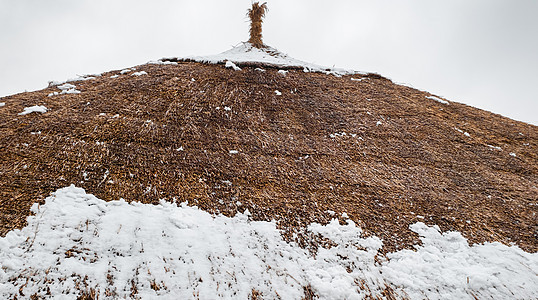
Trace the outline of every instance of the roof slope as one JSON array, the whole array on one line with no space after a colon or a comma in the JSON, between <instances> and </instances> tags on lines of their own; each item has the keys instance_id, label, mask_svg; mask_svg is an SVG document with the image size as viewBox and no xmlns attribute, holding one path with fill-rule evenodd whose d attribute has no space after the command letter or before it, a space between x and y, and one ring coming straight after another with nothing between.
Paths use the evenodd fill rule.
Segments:
<instances>
[{"instance_id":1,"label":"roof slope","mask_svg":"<svg viewBox=\"0 0 538 300\"><path fill-rule=\"evenodd\" d=\"M396 84L378 75L359 74L339 76L293 69L280 73L273 63L263 70L260 64L237 71L217 65L177 60L178 64L150 64L139 66L134 70L112 71L90 80L71 82L75 87L53 86L40 91L19 94L2 98L6 105L0 108L0 234L23 226L31 204L59 188L74 184L103 199L157 203L159 199L186 201L207 211L229 215L248 209L255 220L278 220L281 227L291 232L313 221L326 223L336 214L345 213L367 231L382 238L387 251L410 246L419 239L407 226L418 221L439 225L442 230L458 230L472 242L495 241L518 244L527 251L536 251L538 231L536 220L538 189L538 127L437 97L428 93ZM25 107L44 105L48 111L19 115Z\"/></svg>"}]
</instances>

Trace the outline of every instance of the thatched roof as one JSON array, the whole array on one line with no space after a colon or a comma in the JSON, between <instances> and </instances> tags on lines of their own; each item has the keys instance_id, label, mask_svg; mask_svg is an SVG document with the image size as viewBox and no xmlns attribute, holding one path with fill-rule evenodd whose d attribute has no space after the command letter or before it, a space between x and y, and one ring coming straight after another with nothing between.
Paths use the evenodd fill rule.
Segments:
<instances>
[{"instance_id":1,"label":"thatched roof","mask_svg":"<svg viewBox=\"0 0 538 300\"><path fill-rule=\"evenodd\" d=\"M57 86L1 98L7 104L0 108L0 234L22 227L33 203L41 201L56 189L74 184L103 199L156 203L160 200L188 202L211 212L232 215L248 208L255 220L276 220L290 232L314 221L323 223L344 212L367 231L383 238L386 251L411 246L417 239L407 226L418 221L439 225L441 230L459 230L472 242L497 241L517 244L527 251L537 251L538 145L538 127L455 102L443 103L430 98L431 94L394 83L378 75L353 75L337 76L291 69L285 75L274 68L262 70L247 66L237 71L217 65L181 61L176 65L141 65L135 70L148 72L140 76L112 71L90 80L72 82L81 93L48 95L60 91ZM19 115L23 108L43 104L48 112Z\"/></svg>"}]
</instances>

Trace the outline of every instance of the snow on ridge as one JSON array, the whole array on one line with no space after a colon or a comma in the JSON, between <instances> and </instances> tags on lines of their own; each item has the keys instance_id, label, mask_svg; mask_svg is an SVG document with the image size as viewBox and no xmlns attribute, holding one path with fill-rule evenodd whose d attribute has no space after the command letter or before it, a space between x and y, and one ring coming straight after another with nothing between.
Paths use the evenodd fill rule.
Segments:
<instances>
[{"instance_id":1,"label":"snow on ridge","mask_svg":"<svg viewBox=\"0 0 538 300\"><path fill-rule=\"evenodd\" d=\"M103 75L101 74L93 74L89 75L80 75L75 78L73 78L63 81L49 81L49 87L61 85L69 82L73 82L90 80L94 79L97 77L99 77Z\"/></svg>"},{"instance_id":2,"label":"snow on ridge","mask_svg":"<svg viewBox=\"0 0 538 300\"><path fill-rule=\"evenodd\" d=\"M236 71L241 71L241 68L240 68L231 61L227 60L225 66L227 68L231 68L235 70Z\"/></svg>"},{"instance_id":3,"label":"snow on ridge","mask_svg":"<svg viewBox=\"0 0 538 300\"><path fill-rule=\"evenodd\" d=\"M311 224L307 230L332 240L337 245L329 249L320 248L314 257L307 251L283 240L274 222L250 221L248 212L238 213L235 217L213 216L195 207L164 202L159 205L150 205L120 201L105 202L79 188L71 186L57 191L41 206L35 203L31 210L36 214L28 218L28 225L21 230L13 230L0 240L0 298L11 298L15 295L45 295L48 287L53 297L62 294L74 297L80 293L75 286L94 288L100 298L107 299L106 290L115 298L130 297L132 284L136 285L138 296L143 299L149 298L182 299L198 295L200 299L215 298L247 299L253 288L269 300L283 294L288 299L300 299L303 295L303 287L310 284L314 292L322 299L347 299L364 298L371 294L378 295L388 284L398 296L408 296L412 299L429 298L510 298L529 299L538 293L538 253L529 254L515 246L510 247L497 243L470 246L458 232L441 233L438 227L417 223L410 227L421 236L423 245L416 247L416 251L404 250L389 254L390 261L377 254L383 243L376 237L363 237L360 229L350 220L342 226L336 218L326 225ZM360 289L361 281L369 290Z\"/></svg>"},{"instance_id":4,"label":"snow on ridge","mask_svg":"<svg viewBox=\"0 0 538 300\"><path fill-rule=\"evenodd\" d=\"M449 102L440 98L439 98L435 96L426 96L427 99L433 100L439 102L443 104L449 105Z\"/></svg>"},{"instance_id":5,"label":"snow on ridge","mask_svg":"<svg viewBox=\"0 0 538 300\"><path fill-rule=\"evenodd\" d=\"M127 68L122 70L121 69L120 74L122 74L122 75L130 72L132 71L135 71L135 69L133 69Z\"/></svg>"},{"instance_id":6,"label":"snow on ridge","mask_svg":"<svg viewBox=\"0 0 538 300\"><path fill-rule=\"evenodd\" d=\"M237 64L259 63L281 68L291 68L296 67L301 68L306 72L320 72L328 74L332 74L337 76L355 74L367 74L365 73L346 69L325 67L295 59L281 52L274 48L268 46L263 49L254 48L250 43L246 42L234 47L229 50L216 55L204 56L191 56L180 58L175 58L178 60L190 60L200 62L216 64L225 63L228 61ZM165 63L167 59L161 59L160 62Z\"/></svg>"},{"instance_id":7,"label":"snow on ridge","mask_svg":"<svg viewBox=\"0 0 538 300\"><path fill-rule=\"evenodd\" d=\"M148 62L148 64L163 65L175 65L179 64L177 62L162 60L162 59L160 60L155 60L157 61L153 60Z\"/></svg>"}]
</instances>

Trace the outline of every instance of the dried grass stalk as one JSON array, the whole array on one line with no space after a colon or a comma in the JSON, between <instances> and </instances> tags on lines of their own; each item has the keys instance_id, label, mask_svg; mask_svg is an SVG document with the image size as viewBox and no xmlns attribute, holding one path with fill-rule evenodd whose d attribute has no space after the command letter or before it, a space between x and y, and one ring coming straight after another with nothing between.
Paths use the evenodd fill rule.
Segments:
<instances>
[{"instance_id":1,"label":"dried grass stalk","mask_svg":"<svg viewBox=\"0 0 538 300\"><path fill-rule=\"evenodd\" d=\"M250 37L249 41L254 47L259 48L263 48L264 46L262 39L262 23L266 13L268 9L265 1L261 6L258 2L252 3L252 8L248 10L247 16L249 17L251 22L250 27Z\"/></svg>"}]
</instances>

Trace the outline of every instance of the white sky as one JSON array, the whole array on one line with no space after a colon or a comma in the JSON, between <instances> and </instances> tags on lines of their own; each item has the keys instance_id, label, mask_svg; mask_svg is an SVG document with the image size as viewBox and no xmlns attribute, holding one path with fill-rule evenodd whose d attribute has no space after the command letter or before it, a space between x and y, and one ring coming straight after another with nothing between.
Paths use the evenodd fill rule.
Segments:
<instances>
[{"instance_id":1,"label":"white sky","mask_svg":"<svg viewBox=\"0 0 538 300\"><path fill-rule=\"evenodd\" d=\"M267 0L270 9L264 24L264 42L297 59L319 64L379 73L399 83L405 83L441 96L533 124L538 125L538 0L503 1L495 0L374 0L340 0L328 1L306 0ZM0 0L0 96L44 88L49 80L63 80L84 74L97 73L141 64L164 57L214 54L222 52L242 41L248 40L248 23L245 14L252 0L217 1L143 0Z\"/></svg>"}]
</instances>

